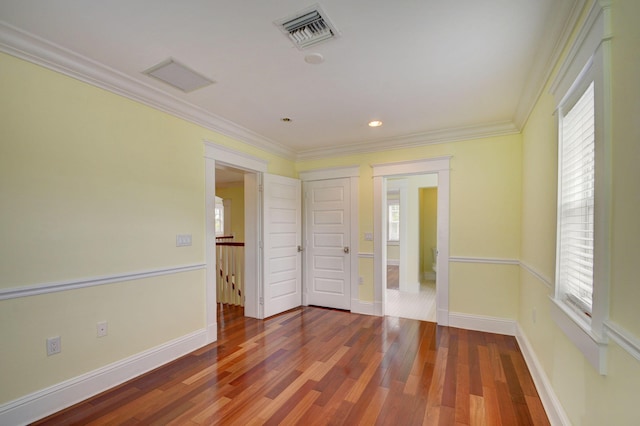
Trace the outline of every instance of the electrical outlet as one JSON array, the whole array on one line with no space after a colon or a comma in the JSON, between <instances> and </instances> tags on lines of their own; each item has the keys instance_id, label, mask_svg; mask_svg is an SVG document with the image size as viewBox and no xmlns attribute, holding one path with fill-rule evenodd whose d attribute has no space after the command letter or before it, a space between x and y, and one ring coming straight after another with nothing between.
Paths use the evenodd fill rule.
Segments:
<instances>
[{"instance_id":1,"label":"electrical outlet","mask_svg":"<svg viewBox=\"0 0 640 426\"><path fill-rule=\"evenodd\" d=\"M179 234L177 235L176 236L176 247L189 246L193 245L192 244L192 235L190 234Z\"/></svg>"},{"instance_id":2,"label":"electrical outlet","mask_svg":"<svg viewBox=\"0 0 640 426\"><path fill-rule=\"evenodd\" d=\"M107 321L97 322L97 337L103 337L107 336L108 332L108 325Z\"/></svg>"},{"instance_id":3,"label":"electrical outlet","mask_svg":"<svg viewBox=\"0 0 640 426\"><path fill-rule=\"evenodd\" d=\"M48 338L46 342L47 353L47 357L61 352L61 337L59 336L55 336L57 337Z\"/></svg>"},{"instance_id":4,"label":"electrical outlet","mask_svg":"<svg viewBox=\"0 0 640 426\"><path fill-rule=\"evenodd\" d=\"M362 276L360 276L359 279L358 283L360 284L358 285L362 285L364 284L364 280Z\"/></svg>"}]
</instances>

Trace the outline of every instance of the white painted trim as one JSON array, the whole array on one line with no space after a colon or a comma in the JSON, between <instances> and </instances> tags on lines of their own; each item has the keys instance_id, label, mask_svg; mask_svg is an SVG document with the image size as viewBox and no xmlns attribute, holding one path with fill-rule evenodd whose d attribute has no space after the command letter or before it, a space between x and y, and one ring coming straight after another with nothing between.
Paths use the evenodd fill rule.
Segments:
<instances>
[{"instance_id":1,"label":"white painted trim","mask_svg":"<svg viewBox=\"0 0 640 426\"><path fill-rule=\"evenodd\" d=\"M360 177L360 167L356 165L356 166L339 167L310 170L299 172L299 179L303 181L310 181L332 179Z\"/></svg>"},{"instance_id":2,"label":"white painted trim","mask_svg":"<svg viewBox=\"0 0 640 426\"><path fill-rule=\"evenodd\" d=\"M424 280L428 281L432 281L436 280L436 273L432 271L425 271L423 275Z\"/></svg>"},{"instance_id":3,"label":"white painted trim","mask_svg":"<svg viewBox=\"0 0 640 426\"><path fill-rule=\"evenodd\" d=\"M389 266L399 266L400 264L400 260L398 259L391 259L387 258L386 264Z\"/></svg>"},{"instance_id":4,"label":"white painted trim","mask_svg":"<svg viewBox=\"0 0 640 426\"><path fill-rule=\"evenodd\" d=\"M374 253L364 252L359 252L358 255L359 258L369 258L373 259L374 257Z\"/></svg>"},{"instance_id":5,"label":"white painted trim","mask_svg":"<svg viewBox=\"0 0 640 426\"><path fill-rule=\"evenodd\" d=\"M450 170L450 164L451 156L443 156L441 157L428 158L417 160L412 160L390 163L372 164L373 172L373 177L384 176L409 175L435 173L444 170ZM438 181L438 187L440 186Z\"/></svg>"},{"instance_id":6,"label":"white painted trim","mask_svg":"<svg viewBox=\"0 0 640 426\"><path fill-rule=\"evenodd\" d=\"M359 167L357 168L358 176L350 176L350 216L350 237L351 253L359 253L359 190L360 186ZM350 293L353 302L354 296L359 295L359 256L350 255L350 259L351 263L350 268L351 275L350 280L351 288ZM353 312L353 303L351 303L351 309Z\"/></svg>"},{"instance_id":7,"label":"white painted trim","mask_svg":"<svg viewBox=\"0 0 640 426\"><path fill-rule=\"evenodd\" d=\"M461 263L473 263L490 264L513 265L519 265L520 263L518 260L514 259L490 258L478 258L474 257L454 256L450 256L449 259L450 262Z\"/></svg>"},{"instance_id":8,"label":"white painted trim","mask_svg":"<svg viewBox=\"0 0 640 426\"><path fill-rule=\"evenodd\" d=\"M534 268L526 263L527 262L520 261L519 263L521 267L532 275L540 281L548 288L553 291L553 281L549 278L544 275Z\"/></svg>"},{"instance_id":9,"label":"white painted trim","mask_svg":"<svg viewBox=\"0 0 640 426\"><path fill-rule=\"evenodd\" d=\"M204 142L205 154L205 158L214 160L222 164L226 164L231 165L236 168L254 172L266 172L267 170L268 162L261 158L239 151L205 140Z\"/></svg>"},{"instance_id":10,"label":"white painted trim","mask_svg":"<svg viewBox=\"0 0 640 426\"><path fill-rule=\"evenodd\" d=\"M478 331L514 336L516 332L516 321L512 319L501 318L478 315L453 312L449 312L449 326L459 328Z\"/></svg>"},{"instance_id":11,"label":"white painted trim","mask_svg":"<svg viewBox=\"0 0 640 426\"><path fill-rule=\"evenodd\" d=\"M517 323L516 328L516 338L539 395L544 408L551 425L556 426L565 425L570 426L571 423L565 411L556 394L554 389L539 360L534 350L521 327Z\"/></svg>"},{"instance_id":12,"label":"white painted trim","mask_svg":"<svg viewBox=\"0 0 640 426\"><path fill-rule=\"evenodd\" d=\"M629 354L637 360L640 361L640 340L627 330L613 321L607 320L604 323L604 328L607 335L609 337L613 340L621 347L626 350Z\"/></svg>"},{"instance_id":13,"label":"white painted trim","mask_svg":"<svg viewBox=\"0 0 640 426\"><path fill-rule=\"evenodd\" d=\"M511 121L480 125L438 130L429 132L376 139L351 143L337 142L334 147L324 148L315 148L299 151L296 157L297 161L341 156L351 154L360 154L378 152L394 149L410 148L434 144L446 143L515 134L519 133L520 129Z\"/></svg>"},{"instance_id":14,"label":"white painted trim","mask_svg":"<svg viewBox=\"0 0 640 426\"><path fill-rule=\"evenodd\" d=\"M4 300L31 296L84 288L101 285L135 280L198 270L205 268L206 264L194 264L190 265L134 272L87 278L65 281L24 286L4 289L0 289L0 300Z\"/></svg>"},{"instance_id":15,"label":"white painted trim","mask_svg":"<svg viewBox=\"0 0 640 426\"><path fill-rule=\"evenodd\" d=\"M176 96L84 56L39 37L4 23L0 22L0 51L44 67L89 84L125 97L248 144L255 147L290 159L294 159L294 153L291 149L228 120L213 114Z\"/></svg>"},{"instance_id":16,"label":"white painted trim","mask_svg":"<svg viewBox=\"0 0 640 426\"><path fill-rule=\"evenodd\" d=\"M141 375L206 345L207 339L206 330L198 330L158 346L65 381L4 404L0 406L0 424L7 425L13 425L26 424L42 418Z\"/></svg>"},{"instance_id":17,"label":"white painted trim","mask_svg":"<svg viewBox=\"0 0 640 426\"><path fill-rule=\"evenodd\" d=\"M375 306L374 302L370 302L362 301L356 298L352 297L351 302L351 312L355 314L371 315L375 315Z\"/></svg>"},{"instance_id":18,"label":"white painted trim","mask_svg":"<svg viewBox=\"0 0 640 426\"><path fill-rule=\"evenodd\" d=\"M551 317L555 323L564 333L567 337L582 353L599 374L606 375L607 367L606 359L607 345L606 336L597 336L590 328L590 324L587 324L564 303L558 300L554 297L550 296L551 301L550 308Z\"/></svg>"}]
</instances>

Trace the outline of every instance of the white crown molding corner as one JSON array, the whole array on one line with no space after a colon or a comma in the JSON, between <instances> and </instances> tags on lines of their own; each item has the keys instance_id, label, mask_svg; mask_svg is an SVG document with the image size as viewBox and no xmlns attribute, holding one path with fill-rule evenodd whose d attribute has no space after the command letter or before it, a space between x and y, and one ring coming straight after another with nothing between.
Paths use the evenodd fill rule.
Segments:
<instances>
[{"instance_id":1,"label":"white crown molding corner","mask_svg":"<svg viewBox=\"0 0 640 426\"><path fill-rule=\"evenodd\" d=\"M480 315L467 314L456 312L449 312L449 321L448 325L452 327L505 335L514 336L516 332L516 321L512 319L492 317Z\"/></svg>"},{"instance_id":2,"label":"white crown molding corner","mask_svg":"<svg viewBox=\"0 0 640 426\"><path fill-rule=\"evenodd\" d=\"M27 424L63 409L99 393L123 383L207 345L206 330L198 330L158 346L82 375L41 390L7 403L0 406L0 424L7 425Z\"/></svg>"},{"instance_id":3,"label":"white crown molding corner","mask_svg":"<svg viewBox=\"0 0 640 426\"><path fill-rule=\"evenodd\" d=\"M551 22L551 30L545 32L544 38L533 62L533 67L530 72L514 116L514 122L517 127L522 130L551 77L554 69L560 58L566 44L587 0L574 0L572 4L568 5L567 18L562 22Z\"/></svg>"},{"instance_id":4,"label":"white crown molding corner","mask_svg":"<svg viewBox=\"0 0 640 426\"><path fill-rule=\"evenodd\" d=\"M427 145L461 141L516 134L521 131L512 121L501 122L476 126L470 126L438 130L416 134L376 139L354 143L339 143L330 148L316 148L300 151L295 158L299 161L340 156L345 155L370 153L396 149L411 148Z\"/></svg>"},{"instance_id":5,"label":"white crown molding corner","mask_svg":"<svg viewBox=\"0 0 640 426\"><path fill-rule=\"evenodd\" d=\"M515 336L520 348L537 390L544 408L552 426L558 425L567 426L572 425L555 392L551 383L525 334L521 327L517 323Z\"/></svg>"},{"instance_id":6,"label":"white crown molding corner","mask_svg":"<svg viewBox=\"0 0 640 426\"><path fill-rule=\"evenodd\" d=\"M4 300L32 296L64 291L120 282L130 281L158 276L187 272L204 269L206 264L193 264L181 266L150 270L120 274L115 274L111 275L57 282L18 287L4 289L0 289L0 300Z\"/></svg>"},{"instance_id":7,"label":"white crown molding corner","mask_svg":"<svg viewBox=\"0 0 640 426\"><path fill-rule=\"evenodd\" d=\"M0 51L36 64L92 85L133 100L245 143L254 147L291 160L295 157L294 152L280 144L221 117L213 115L201 108L154 87L143 83L125 74L108 67L98 62L0 21Z\"/></svg>"}]
</instances>

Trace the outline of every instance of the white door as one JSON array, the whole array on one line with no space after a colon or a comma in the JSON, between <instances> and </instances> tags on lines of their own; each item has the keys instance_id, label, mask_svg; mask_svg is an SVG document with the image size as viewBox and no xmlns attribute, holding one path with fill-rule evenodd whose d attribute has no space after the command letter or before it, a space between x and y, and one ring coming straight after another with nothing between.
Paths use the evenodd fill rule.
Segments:
<instances>
[{"instance_id":1,"label":"white door","mask_svg":"<svg viewBox=\"0 0 640 426\"><path fill-rule=\"evenodd\" d=\"M263 173L263 253L264 277L264 317L268 317L285 311L301 305L301 253L297 250L301 243L301 189L300 180Z\"/></svg>"},{"instance_id":2,"label":"white door","mask_svg":"<svg viewBox=\"0 0 640 426\"><path fill-rule=\"evenodd\" d=\"M350 243L350 180L346 178L315 181L309 181L304 183L305 199L305 304L342 309L350 309L351 287L350 276L351 254Z\"/></svg>"}]
</instances>

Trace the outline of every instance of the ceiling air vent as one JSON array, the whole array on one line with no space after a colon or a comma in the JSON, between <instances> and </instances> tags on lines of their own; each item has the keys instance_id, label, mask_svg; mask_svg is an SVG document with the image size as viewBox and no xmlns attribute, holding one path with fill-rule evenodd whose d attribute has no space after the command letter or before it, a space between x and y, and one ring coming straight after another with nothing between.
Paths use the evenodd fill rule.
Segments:
<instances>
[{"instance_id":1,"label":"ceiling air vent","mask_svg":"<svg viewBox=\"0 0 640 426\"><path fill-rule=\"evenodd\" d=\"M275 22L290 39L298 49L303 49L338 36L339 34L335 26L329 20L326 14L320 9L319 5L315 5L310 8L298 13L292 17L282 19Z\"/></svg>"}]
</instances>

